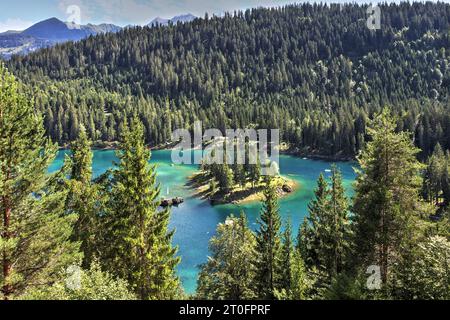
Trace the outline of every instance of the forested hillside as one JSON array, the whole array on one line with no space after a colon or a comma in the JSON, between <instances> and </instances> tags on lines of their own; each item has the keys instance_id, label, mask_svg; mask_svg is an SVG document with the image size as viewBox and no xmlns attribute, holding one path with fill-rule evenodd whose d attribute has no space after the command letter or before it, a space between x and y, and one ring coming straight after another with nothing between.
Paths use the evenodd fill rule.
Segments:
<instances>
[{"instance_id":1,"label":"forested hillside","mask_svg":"<svg viewBox=\"0 0 450 320\"><path fill-rule=\"evenodd\" d=\"M449 57L450 45L450 5L443 3L381 5L381 30L372 31L366 27L367 7L356 5L337 5L303 4L274 9L254 9L218 17L206 17L190 23L150 28L128 28L116 34L102 34L79 42L63 44L22 57L14 57L6 66L31 88L37 106L45 114L45 128L54 140L62 144L75 139L82 123L86 128L90 139L97 141L116 141L121 133L124 120L137 114L144 124L147 143L154 145L167 142L173 129L188 126L196 119L202 120L205 127L257 127L280 128L284 139L303 152L332 156L354 156L364 143L367 120L385 105L391 105L395 113L403 115L399 129L415 132L415 144L422 149L421 158L430 154L438 141L444 149L450 149L450 107L449 103L450 79Z\"/></svg>"}]
</instances>

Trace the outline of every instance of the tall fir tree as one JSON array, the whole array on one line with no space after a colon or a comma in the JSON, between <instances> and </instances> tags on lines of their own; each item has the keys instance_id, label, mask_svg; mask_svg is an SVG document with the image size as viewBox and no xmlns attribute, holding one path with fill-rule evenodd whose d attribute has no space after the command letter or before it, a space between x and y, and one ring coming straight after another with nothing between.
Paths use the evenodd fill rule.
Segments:
<instances>
[{"instance_id":1,"label":"tall fir tree","mask_svg":"<svg viewBox=\"0 0 450 320\"><path fill-rule=\"evenodd\" d=\"M306 298L309 284L308 281L307 273L303 259L299 250L294 245L292 235L292 226L289 218L282 234L281 265L280 287L275 292L275 298L282 300L302 300Z\"/></svg>"},{"instance_id":2,"label":"tall fir tree","mask_svg":"<svg viewBox=\"0 0 450 320\"><path fill-rule=\"evenodd\" d=\"M323 216L328 204L328 198L329 192L328 184L323 174L320 174L317 182L317 186L314 192L314 198L308 205L308 214L300 228L298 235L298 247L305 261L306 266L310 267L319 265L319 251L321 247L320 229L321 217Z\"/></svg>"},{"instance_id":3,"label":"tall fir tree","mask_svg":"<svg viewBox=\"0 0 450 320\"><path fill-rule=\"evenodd\" d=\"M261 166L259 158L260 157L256 157L256 164L250 164L249 167L249 172L248 174L251 181L252 182L252 186L255 187L255 184L259 182L261 178Z\"/></svg>"},{"instance_id":4,"label":"tall fir tree","mask_svg":"<svg viewBox=\"0 0 450 320\"><path fill-rule=\"evenodd\" d=\"M299 250L294 250L291 256L291 261L290 265L291 271L290 270L291 277L291 281L289 289L287 292L287 299L292 300L303 300L308 298L308 292L310 285L306 268L304 261Z\"/></svg>"},{"instance_id":5,"label":"tall fir tree","mask_svg":"<svg viewBox=\"0 0 450 320\"><path fill-rule=\"evenodd\" d=\"M294 247L292 239L292 224L289 218L285 224L285 229L282 234L281 264L281 270L280 287L288 291L290 289L292 281L292 275L291 270L292 272L291 264L293 257Z\"/></svg>"},{"instance_id":6,"label":"tall fir tree","mask_svg":"<svg viewBox=\"0 0 450 320\"><path fill-rule=\"evenodd\" d=\"M120 161L117 169L113 171L111 197L112 207L109 226L112 249L110 256L110 263L111 271L117 273L119 277L127 280L133 287L140 299L175 299L180 293L180 283L175 270L181 259L176 256L177 248L171 246L174 231L168 231L170 212L169 208L158 210L160 189L156 182L156 167L147 163L150 159L150 150L145 146L143 126L139 120L134 119L129 130L126 126L122 141L117 155Z\"/></svg>"},{"instance_id":7,"label":"tall fir tree","mask_svg":"<svg viewBox=\"0 0 450 320\"><path fill-rule=\"evenodd\" d=\"M92 161L93 155L91 149L92 143L89 139L86 130L84 126L81 126L76 140L71 143L71 152L72 150L71 159L71 179L87 184L90 184L92 179Z\"/></svg>"},{"instance_id":8,"label":"tall fir tree","mask_svg":"<svg viewBox=\"0 0 450 320\"><path fill-rule=\"evenodd\" d=\"M78 218L74 230L74 238L81 243L81 250L83 253L83 267L89 268L95 256L99 256L98 248L100 244L100 237L101 229L99 225L98 216L102 213L104 203L98 186L92 182L92 159L91 142L88 138L85 128L81 126L77 139L71 145L71 154L69 158L69 163L71 167L70 179L68 182L69 193L66 201L66 210L72 214L77 214Z\"/></svg>"},{"instance_id":9,"label":"tall fir tree","mask_svg":"<svg viewBox=\"0 0 450 320\"><path fill-rule=\"evenodd\" d=\"M371 140L358 158L360 168L355 186L356 193L353 204L355 241L354 246L356 259L363 272L371 265L376 265L380 267L382 284L387 284L390 274L391 267L399 256L400 247L407 239L411 238L411 225L416 211L419 188L421 183L419 172L422 166L415 157L419 151L413 144L410 134L406 132L396 132L396 119L386 107L382 112L374 118L368 130Z\"/></svg>"},{"instance_id":10,"label":"tall fir tree","mask_svg":"<svg viewBox=\"0 0 450 320\"><path fill-rule=\"evenodd\" d=\"M51 143L45 136L42 117L34 111L33 106L21 91L20 85L10 73L0 63L0 210L2 217L0 240L2 272L0 276L0 285L2 297L6 300L21 294L32 287L48 285L54 281L58 273L70 265L79 262L78 244L70 240L75 216L64 215L64 204L66 193L57 188L56 183L57 176L47 174L48 168L55 158L58 147Z\"/></svg>"},{"instance_id":11,"label":"tall fir tree","mask_svg":"<svg viewBox=\"0 0 450 320\"><path fill-rule=\"evenodd\" d=\"M309 215L302 226L300 231L300 248L304 255L308 257L309 267L316 267L321 273L327 275L325 281L329 283L331 279L343 270L346 262L346 258L349 252L350 242L350 226L348 213L349 209L349 204L345 194L341 174L334 164L331 170L331 180L329 185L322 174L319 177L315 193L315 197L308 206L309 211Z\"/></svg>"},{"instance_id":12,"label":"tall fir tree","mask_svg":"<svg viewBox=\"0 0 450 320\"><path fill-rule=\"evenodd\" d=\"M281 220L279 213L279 209L277 195L275 189L270 183L270 178L264 192L265 198L259 221L260 226L256 236L257 241L256 252L257 250L256 264L256 273L255 284L257 293L261 299L274 299L276 291L281 289L280 283L281 277L281 238L280 234Z\"/></svg>"},{"instance_id":13,"label":"tall fir tree","mask_svg":"<svg viewBox=\"0 0 450 320\"><path fill-rule=\"evenodd\" d=\"M323 263L328 271L330 278L337 276L340 272L344 271L347 261L348 256L350 252L351 230L349 215L349 202L345 194L341 173L335 165L333 165L330 187L329 199L326 212L327 216L324 220L324 231L321 232L324 243L324 251L321 255L321 259Z\"/></svg>"},{"instance_id":14,"label":"tall fir tree","mask_svg":"<svg viewBox=\"0 0 450 320\"><path fill-rule=\"evenodd\" d=\"M443 201L445 205L445 196L447 185L447 175L448 169L447 158L439 142L435 147L433 154L429 158L427 162L427 166L424 171L423 177L424 177L423 181L422 192L423 197L431 203L438 205Z\"/></svg>"}]
</instances>

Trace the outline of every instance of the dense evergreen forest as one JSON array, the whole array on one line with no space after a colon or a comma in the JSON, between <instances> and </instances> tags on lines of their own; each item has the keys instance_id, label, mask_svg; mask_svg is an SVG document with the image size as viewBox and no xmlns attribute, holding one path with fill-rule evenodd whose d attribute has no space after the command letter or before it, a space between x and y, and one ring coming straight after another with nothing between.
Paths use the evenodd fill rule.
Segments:
<instances>
[{"instance_id":1,"label":"dense evergreen forest","mask_svg":"<svg viewBox=\"0 0 450 320\"><path fill-rule=\"evenodd\" d=\"M366 6L353 4L341 5L303 4L271 9L259 8L227 14L223 17L205 17L190 23L150 28L128 28L116 34L99 35L76 43L66 43L25 56L14 57L8 64L8 68L29 86L37 106L45 117L45 128L54 141L63 144L74 140L83 124L92 141L114 141L119 139L125 120L137 115L144 124L146 142L154 146L168 142L173 129L189 127L199 118L207 128L243 128L247 127L280 128L283 140L290 142L293 148L304 153L349 157L356 155L365 141L367 121L385 105L391 105L395 113L402 116L397 129L414 132L416 145L422 150L420 157L424 160L439 142L443 149L450 149L450 122L449 101L450 75L449 61L450 35L450 5L445 3L381 4L381 30L369 30L366 26L367 17Z\"/></svg>"}]
</instances>

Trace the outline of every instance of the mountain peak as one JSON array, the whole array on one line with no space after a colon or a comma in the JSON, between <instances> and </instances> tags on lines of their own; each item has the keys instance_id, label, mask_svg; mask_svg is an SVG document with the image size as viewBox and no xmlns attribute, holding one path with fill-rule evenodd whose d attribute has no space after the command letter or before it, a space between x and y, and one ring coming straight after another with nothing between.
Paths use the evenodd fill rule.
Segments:
<instances>
[{"instance_id":1,"label":"mountain peak","mask_svg":"<svg viewBox=\"0 0 450 320\"><path fill-rule=\"evenodd\" d=\"M163 25L167 25L170 20L169 19L165 19L158 16L149 23L149 26Z\"/></svg>"},{"instance_id":2,"label":"mountain peak","mask_svg":"<svg viewBox=\"0 0 450 320\"><path fill-rule=\"evenodd\" d=\"M191 14L192 13L187 13L187 14L175 16L175 17L170 20L175 24L178 22L180 22L184 23L192 21L196 19L197 17Z\"/></svg>"},{"instance_id":3,"label":"mountain peak","mask_svg":"<svg viewBox=\"0 0 450 320\"><path fill-rule=\"evenodd\" d=\"M8 57L14 54L24 54L46 47L59 43L67 41L77 41L87 37L101 33L114 32L119 32L122 28L112 24L103 24L97 25L91 24L76 26L74 24L64 22L54 17L47 19L39 22L35 24L23 31L13 31L0 33L0 57Z\"/></svg>"},{"instance_id":4,"label":"mountain peak","mask_svg":"<svg viewBox=\"0 0 450 320\"><path fill-rule=\"evenodd\" d=\"M186 13L188 14L179 15L169 19L158 17L157 17L151 21L148 25L149 26L155 26L160 25L165 26L169 24L169 22L176 24L179 22L184 23L192 21L197 18L197 17L191 14L192 13Z\"/></svg>"},{"instance_id":5,"label":"mountain peak","mask_svg":"<svg viewBox=\"0 0 450 320\"><path fill-rule=\"evenodd\" d=\"M38 38L44 38L54 40L62 39L67 38L68 31L74 31L68 28L66 23L54 17L34 24L30 27L22 32L23 34L31 36Z\"/></svg>"}]
</instances>

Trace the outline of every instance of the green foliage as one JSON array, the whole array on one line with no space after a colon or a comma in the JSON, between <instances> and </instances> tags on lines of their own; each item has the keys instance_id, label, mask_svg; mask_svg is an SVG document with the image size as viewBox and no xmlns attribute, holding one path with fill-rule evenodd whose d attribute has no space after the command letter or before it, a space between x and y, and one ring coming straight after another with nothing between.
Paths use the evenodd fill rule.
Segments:
<instances>
[{"instance_id":1,"label":"green foliage","mask_svg":"<svg viewBox=\"0 0 450 320\"><path fill-rule=\"evenodd\" d=\"M319 235L320 221L320 217L326 209L328 194L329 196L328 184L323 174L320 174L317 183L317 187L314 191L315 196L308 205L308 215L305 219L298 234L298 246L301 253L305 260L307 266L311 267L315 265L319 265L319 257L320 239Z\"/></svg>"},{"instance_id":2,"label":"green foliage","mask_svg":"<svg viewBox=\"0 0 450 320\"><path fill-rule=\"evenodd\" d=\"M257 159L256 164L250 164L249 167L248 176L254 188L256 182L260 181L261 177L261 166L260 161L258 156Z\"/></svg>"},{"instance_id":3,"label":"green foliage","mask_svg":"<svg viewBox=\"0 0 450 320\"><path fill-rule=\"evenodd\" d=\"M269 183L266 187L264 194L265 198L259 221L260 228L257 232L256 237L257 244L256 249L257 254L255 263L256 269L255 285L258 298L263 299L274 299L276 290L281 290L282 288L280 283L281 279L281 253L282 245L280 233L281 223L281 219L279 213L278 201L275 189Z\"/></svg>"},{"instance_id":4,"label":"green foliage","mask_svg":"<svg viewBox=\"0 0 450 320\"><path fill-rule=\"evenodd\" d=\"M368 130L371 140L358 158L361 169L358 174L355 189L356 193L353 206L355 235L355 251L358 265L364 269L373 264L378 265L381 269L382 284L387 284L390 274L390 268L399 257L399 250L406 240L413 238L413 230L414 220L417 215L417 203L421 181L419 173L422 166L416 158L419 150L413 146L410 134L405 132L396 133L396 120L387 108L375 118Z\"/></svg>"},{"instance_id":5,"label":"green foliage","mask_svg":"<svg viewBox=\"0 0 450 320\"><path fill-rule=\"evenodd\" d=\"M2 217L2 223L0 227L0 247L3 258L0 263L3 271L0 275L0 288L4 299L14 298L33 285L49 283L55 280L55 274L63 268L79 260L78 244L70 241L73 224L77 217L64 215L63 207L66 194L57 187L62 176L47 174L48 168L56 156L57 146L46 140L41 116L35 112L32 104L22 93L21 86L9 72L0 63L0 213Z\"/></svg>"},{"instance_id":6,"label":"green foliage","mask_svg":"<svg viewBox=\"0 0 450 320\"><path fill-rule=\"evenodd\" d=\"M72 162L71 175L71 179L79 181L86 184L90 184L92 177L92 158L91 143L88 138L86 131L84 127L82 127L79 132L77 139L71 145L71 149L72 153L71 158Z\"/></svg>"},{"instance_id":7,"label":"green foliage","mask_svg":"<svg viewBox=\"0 0 450 320\"><path fill-rule=\"evenodd\" d=\"M259 158L258 156L257 159L256 164L250 164L248 143L245 143L245 164L239 164L236 156L233 164L229 165L227 161L227 156L225 151L223 163L218 163L215 158L216 152L215 148L212 148L210 159L211 164L203 164L201 169L208 174L211 180L217 181L221 193L228 193L232 189L234 185L245 187L250 178L253 187L259 183L261 175L261 168ZM226 151L225 144L224 145L224 150ZM238 153L235 149L235 155ZM238 146L234 146L236 150Z\"/></svg>"},{"instance_id":8,"label":"green foliage","mask_svg":"<svg viewBox=\"0 0 450 320\"><path fill-rule=\"evenodd\" d=\"M248 229L246 216L242 213L239 218L229 217L225 222L218 225L217 230L217 235L210 239L210 251L212 255L205 264L201 266L201 271L199 276L197 294L198 298L203 299L235 300L240 299L251 299L255 298L253 282L255 270L252 265L255 254L255 235Z\"/></svg>"},{"instance_id":9,"label":"green foliage","mask_svg":"<svg viewBox=\"0 0 450 320\"><path fill-rule=\"evenodd\" d=\"M292 227L290 219L288 219L285 228L284 232L282 234L282 242L280 260L280 272L281 270L280 279L280 286L284 288L290 288L292 281L292 276L291 263L293 260L294 248L292 238Z\"/></svg>"},{"instance_id":10,"label":"green foliage","mask_svg":"<svg viewBox=\"0 0 450 320\"><path fill-rule=\"evenodd\" d=\"M66 201L66 212L70 214L76 214L78 218L74 228L74 239L82 244L80 248L83 253L83 267L89 267L95 256L99 256L99 250L101 238L101 228L98 217L104 211L104 199L101 194L99 186L92 182L92 158L91 143L88 139L85 129L81 127L77 140L72 143L71 148L71 154L67 160L71 167L70 179L67 183L69 192Z\"/></svg>"},{"instance_id":11,"label":"green foliage","mask_svg":"<svg viewBox=\"0 0 450 320\"><path fill-rule=\"evenodd\" d=\"M403 255L403 259L395 266L394 283L394 291L397 296L406 299L427 299L434 300L438 299L447 300L450 298L450 242L446 238L439 236L433 236L422 241L414 245L412 252L407 256Z\"/></svg>"},{"instance_id":12,"label":"green foliage","mask_svg":"<svg viewBox=\"0 0 450 320\"><path fill-rule=\"evenodd\" d=\"M108 232L106 239L110 241L111 248L106 257L108 271L128 281L140 299L172 299L178 297L180 290L180 285L175 269L181 259L176 256L177 249L171 246L174 231L168 231L170 212L167 208L162 210L158 209L159 203L158 198L160 190L156 183L156 174L155 167L149 164L150 152L144 142L144 133L142 124L137 120L133 120L130 130L126 126L120 149L117 153L119 159L118 168L112 172L111 207L107 220Z\"/></svg>"},{"instance_id":13,"label":"green foliage","mask_svg":"<svg viewBox=\"0 0 450 320\"><path fill-rule=\"evenodd\" d=\"M333 165L331 178L329 186L322 173L319 177L315 193L315 197L308 206L309 210L309 215L305 220L299 231L299 247L302 253L306 257L309 268L315 267L321 270L326 275L328 283L334 277L345 269L350 249L350 233L351 235L349 216L349 204L345 194L341 174L335 165Z\"/></svg>"},{"instance_id":14,"label":"green foliage","mask_svg":"<svg viewBox=\"0 0 450 320\"><path fill-rule=\"evenodd\" d=\"M307 294L310 289L311 283L309 277L308 277L306 268L304 264L302 256L298 250L294 250L292 255L291 266L291 282L290 286L287 290L287 298L291 300L303 300L308 298Z\"/></svg>"},{"instance_id":15,"label":"green foliage","mask_svg":"<svg viewBox=\"0 0 450 320\"><path fill-rule=\"evenodd\" d=\"M282 235L281 263L280 288L275 290L275 298L283 300L304 300L307 296L307 291L309 288L309 283L304 262L299 251L293 247L292 232L290 220L289 219Z\"/></svg>"},{"instance_id":16,"label":"green foliage","mask_svg":"<svg viewBox=\"0 0 450 320\"><path fill-rule=\"evenodd\" d=\"M90 269L86 270L75 268L69 273L64 273L60 275L60 279L66 279L66 281L59 281L47 287L31 289L18 298L22 300L135 300L136 296L129 291L128 284L124 281L119 279L115 279L112 275L106 272L102 272L98 263L93 261Z\"/></svg>"},{"instance_id":17,"label":"green foliage","mask_svg":"<svg viewBox=\"0 0 450 320\"><path fill-rule=\"evenodd\" d=\"M326 290L324 296L325 300L361 300L366 298L364 291L365 291L365 287L360 279L352 277L344 273L342 273L333 278L330 286Z\"/></svg>"},{"instance_id":18,"label":"green foliage","mask_svg":"<svg viewBox=\"0 0 450 320\"><path fill-rule=\"evenodd\" d=\"M345 194L345 190L343 186L342 175L334 164L332 167L332 175L330 185L330 195L328 204L326 210L328 214L326 216L323 220L324 224L324 232L318 232L322 235L322 239L325 252L323 254L325 258L323 263L327 268L332 276L335 276L344 270L346 266L347 260L349 254L351 233L349 215L349 203Z\"/></svg>"},{"instance_id":19,"label":"green foliage","mask_svg":"<svg viewBox=\"0 0 450 320\"><path fill-rule=\"evenodd\" d=\"M247 174L245 171L244 165L240 164L237 164L232 167L234 179L235 183L239 184L241 186L245 186L245 185L247 181Z\"/></svg>"},{"instance_id":20,"label":"green foliage","mask_svg":"<svg viewBox=\"0 0 450 320\"><path fill-rule=\"evenodd\" d=\"M218 178L219 187L222 192L226 193L230 191L234 183L233 173L229 167L225 162L224 164L220 165L216 165L216 168L219 168L218 173L217 180Z\"/></svg>"},{"instance_id":21,"label":"green foliage","mask_svg":"<svg viewBox=\"0 0 450 320\"><path fill-rule=\"evenodd\" d=\"M444 153L440 144L438 143L435 148L433 154L429 158L427 162L427 166L423 173L424 179L423 178L422 195L426 200L437 205L443 204L447 206L450 200L449 194L450 186L449 174L450 163L448 155Z\"/></svg>"}]
</instances>

